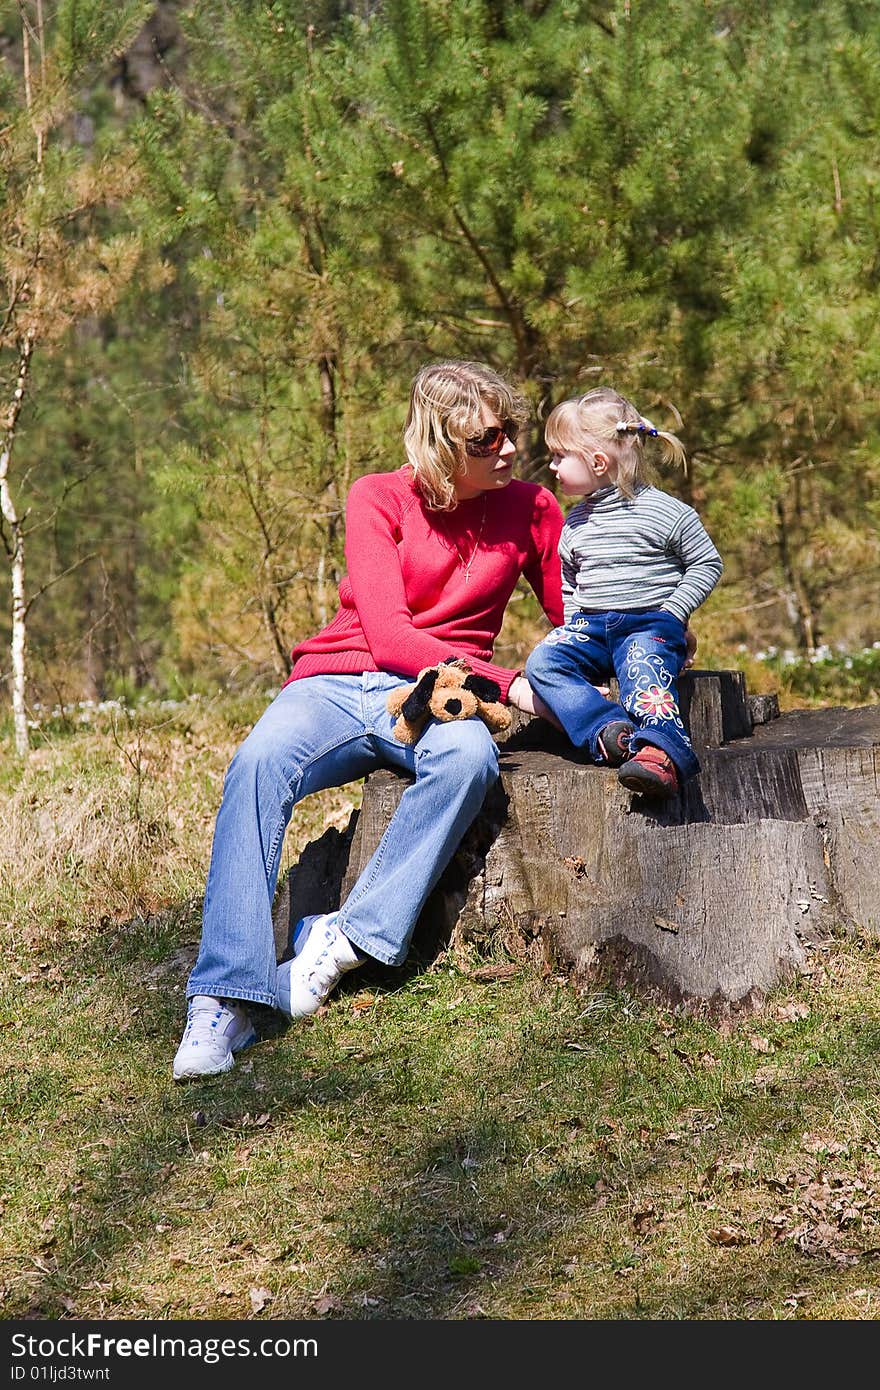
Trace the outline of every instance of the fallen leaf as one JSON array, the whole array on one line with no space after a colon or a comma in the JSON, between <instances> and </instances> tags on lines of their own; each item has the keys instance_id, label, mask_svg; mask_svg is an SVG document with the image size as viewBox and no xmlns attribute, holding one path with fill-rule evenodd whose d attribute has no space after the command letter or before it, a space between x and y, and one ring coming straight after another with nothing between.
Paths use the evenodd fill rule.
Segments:
<instances>
[{"instance_id":1,"label":"fallen leaf","mask_svg":"<svg viewBox=\"0 0 880 1390\"><path fill-rule=\"evenodd\" d=\"M750 1236L740 1228L730 1225L723 1226L707 1231L707 1237L710 1242L717 1245L727 1247L743 1246L750 1243Z\"/></svg>"},{"instance_id":2,"label":"fallen leaf","mask_svg":"<svg viewBox=\"0 0 880 1390\"><path fill-rule=\"evenodd\" d=\"M776 1017L780 1020L786 1022L794 1022L806 1018L810 1011L808 1005L802 1002L794 1001L788 1004L779 1006L776 1011Z\"/></svg>"},{"instance_id":3,"label":"fallen leaf","mask_svg":"<svg viewBox=\"0 0 880 1390\"><path fill-rule=\"evenodd\" d=\"M366 1011L372 1008L376 1001L375 995L369 994L361 994L352 1001L351 1007L353 1012L361 1012Z\"/></svg>"},{"instance_id":4,"label":"fallen leaf","mask_svg":"<svg viewBox=\"0 0 880 1390\"><path fill-rule=\"evenodd\" d=\"M846 1143L831 1139L819 1134L804 1133L802 1137L803 1147L807 1152L816 1153L824 1152L832 1155L840 1155L849 1156L849 1147Z\"/></svg>"},{"instance_id":5,"label":"fallen leaf","mask_svg":"<svg viewBox=\"0 0 880 1390\"><path fill-rule=\"evenodd\" d=\"M775 1049L770 1039L764 1036L756 1035L749 1035L749 1041L753 1049L760 1053L767 1054L772 1053Z\"/></svg>"},{"instance_id":6,"label":"fallen leaf","mask_svg":"<svg viewBox=\"0 0 880 1390\"><path fill-rule=\"evenodd\" d=\"M252 1310L254 1314L261 1312L271 1300L271 1294L265 1287L252 1287L249 1291L249 1299Z\"/></svg>"},{"instance_id":7,"label":"fallen leaf","mask_svg":"<svg viewBox=\"0 0 880 1390\"><path fill-rule=\"evenodd\" d=\"M324 1317L340 1310L342 1305L338 1299L331 1295L327 1294L319 1297L313 1302L313 1308L317 1316Z\"/></svg>"}]
</instances>

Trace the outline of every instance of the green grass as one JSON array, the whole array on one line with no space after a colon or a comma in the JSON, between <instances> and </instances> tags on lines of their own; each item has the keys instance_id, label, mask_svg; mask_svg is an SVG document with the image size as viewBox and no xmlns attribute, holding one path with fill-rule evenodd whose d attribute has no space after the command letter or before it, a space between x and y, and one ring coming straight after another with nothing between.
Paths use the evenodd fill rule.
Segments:
<instances>
[{"instance_id":1,"label":"green grass","mask_svg":"<svg viewBox=\"0 0 880 1390\"><path fill-rule=\"evenodd\" d=\"M564 978L519 965L507 979L480 981L478 954L414 956L402 971L369 967L353 974L316 1018L285 1030L268 1011L258 1019L263 1038L226 1078L174 1087L169 1069L184 1017L184 983L198 933L199 897L222 767L241 730L214 711L186 735L179 725L149 731L152 803L137 815L130 809L138 775L107 733L86 733L52 744L49 761L6 776L7 825L26 833L31 797L53 809L41 860L26 867L31 897L6 882L2 902L5 988L0 1001L2 1151L0 1287L3 1317L186 1318L693 1319L874 1318L880 1298L880 1147L877 1079L880 1050L880 950L846 936L826 942L813 975L777 992L756 1016L725 1023L660 1007L623 992L576 993ZM64 814L93 794L86 832L107 818L119 829L102 853L135 843L133 896L96 881L98 859L78 846L88 872L68 883L62 853L77 856ZM355 791L306 803L292 830L289 857L329 819L344 820ZM160 806L162 833L138 847L134 829ZM10 864L24 839L2 845ZM184 753L195 737L200 753L194 764Z\"/></svg>"}]
</instances>

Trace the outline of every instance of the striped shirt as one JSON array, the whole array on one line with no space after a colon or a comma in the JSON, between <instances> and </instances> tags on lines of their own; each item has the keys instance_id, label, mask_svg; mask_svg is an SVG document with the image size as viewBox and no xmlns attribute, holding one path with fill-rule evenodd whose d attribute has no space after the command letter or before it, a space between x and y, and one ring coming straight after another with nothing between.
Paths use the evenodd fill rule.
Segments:
<instances>
[{"instance_id":1,"label":"striped shirt","mask_svg":"<svg viewBox=\"0 0 880 1390\"><path fill-rule=\"evenodd\" d=\"M721 559L694 508L652 486L642 486L630 500L615 487L599 489L576 504L566 518L558 547L562 565L564 610L567 623L578 610L605 611L663 608L687 623L691 614L708 597L723 572Z\"/></svg>"}]
</instances>

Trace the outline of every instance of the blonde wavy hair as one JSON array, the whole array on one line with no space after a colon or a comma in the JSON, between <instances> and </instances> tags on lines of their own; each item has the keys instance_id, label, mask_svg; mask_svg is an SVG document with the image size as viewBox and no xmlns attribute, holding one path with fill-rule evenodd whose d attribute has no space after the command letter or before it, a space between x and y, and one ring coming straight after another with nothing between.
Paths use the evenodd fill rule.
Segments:
<instances>
[{"instance_id":1,"label":"blonde wavy hair","mask_svg":"<svg viewBox=\"0 0 880 1390\"><path fill-rule=\"evenodd\" d=\"M522 426L531 414L526 399L486 365L466 360L449 360L424 366L413 380L409 409L404 431L404 447L416 484L428 509L451 510L458 504L454 487L467 468L466 440L484 434L485 428L482 419L483 406L487 407L502 421L511 420Z\"/></svg>"},{"instance_id":2,"label":"blonde wavy hair","mask_svg":"<svg viewBox=\"0 0 880 1390\"><path fill-rule=\"evenodd\" d=\"M651 480L652 471L645 455L646 445L656 440L664 461L687 471L687 459L684 447L677 436L655 427L650 420L643 417L629 400L607 387L597 387L582 396L562 402L549 415L545 429L545 443L552 452L582 454L590 450L602 449L617 469L613 480L624 497L632 498L637 488Z\"/></svg>"}]
</instances>

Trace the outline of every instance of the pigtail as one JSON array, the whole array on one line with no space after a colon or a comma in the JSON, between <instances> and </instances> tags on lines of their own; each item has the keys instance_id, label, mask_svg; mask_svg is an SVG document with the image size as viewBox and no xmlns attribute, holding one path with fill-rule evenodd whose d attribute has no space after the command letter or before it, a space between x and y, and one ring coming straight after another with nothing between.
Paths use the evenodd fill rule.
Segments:
<instances>
[{"instance_id":1,"label":"pigtail","mask_svg":"<svg viewBox=\"0 0 880 1390\"><path fill-rule=\"evenodd\" d=\"M662 430L656 430L655 435L658 442L664 463L682 470L684 476L688 477L688 466L686 452L683 445L676 435Z\"/></svg>"},{"instance_id":2,"label":"pigtail","mask_svg":"<svg viewBox=\"0 0 880 1390\"><path fill-rule=\"evenodd\" d=\"M629 437L635 447L621 461L618 477L618 487L625 497L633 497L636 485L650 480L650 469L645 454L645 444L656 439L663 463L682 468L683 473L687 477L687 457L685 449L678 437L670 432L657 429L649 419L637 415L635 419L620 419L615 423L614 430L619 441L623 437Z\"/></svg>"}]
</instances>

